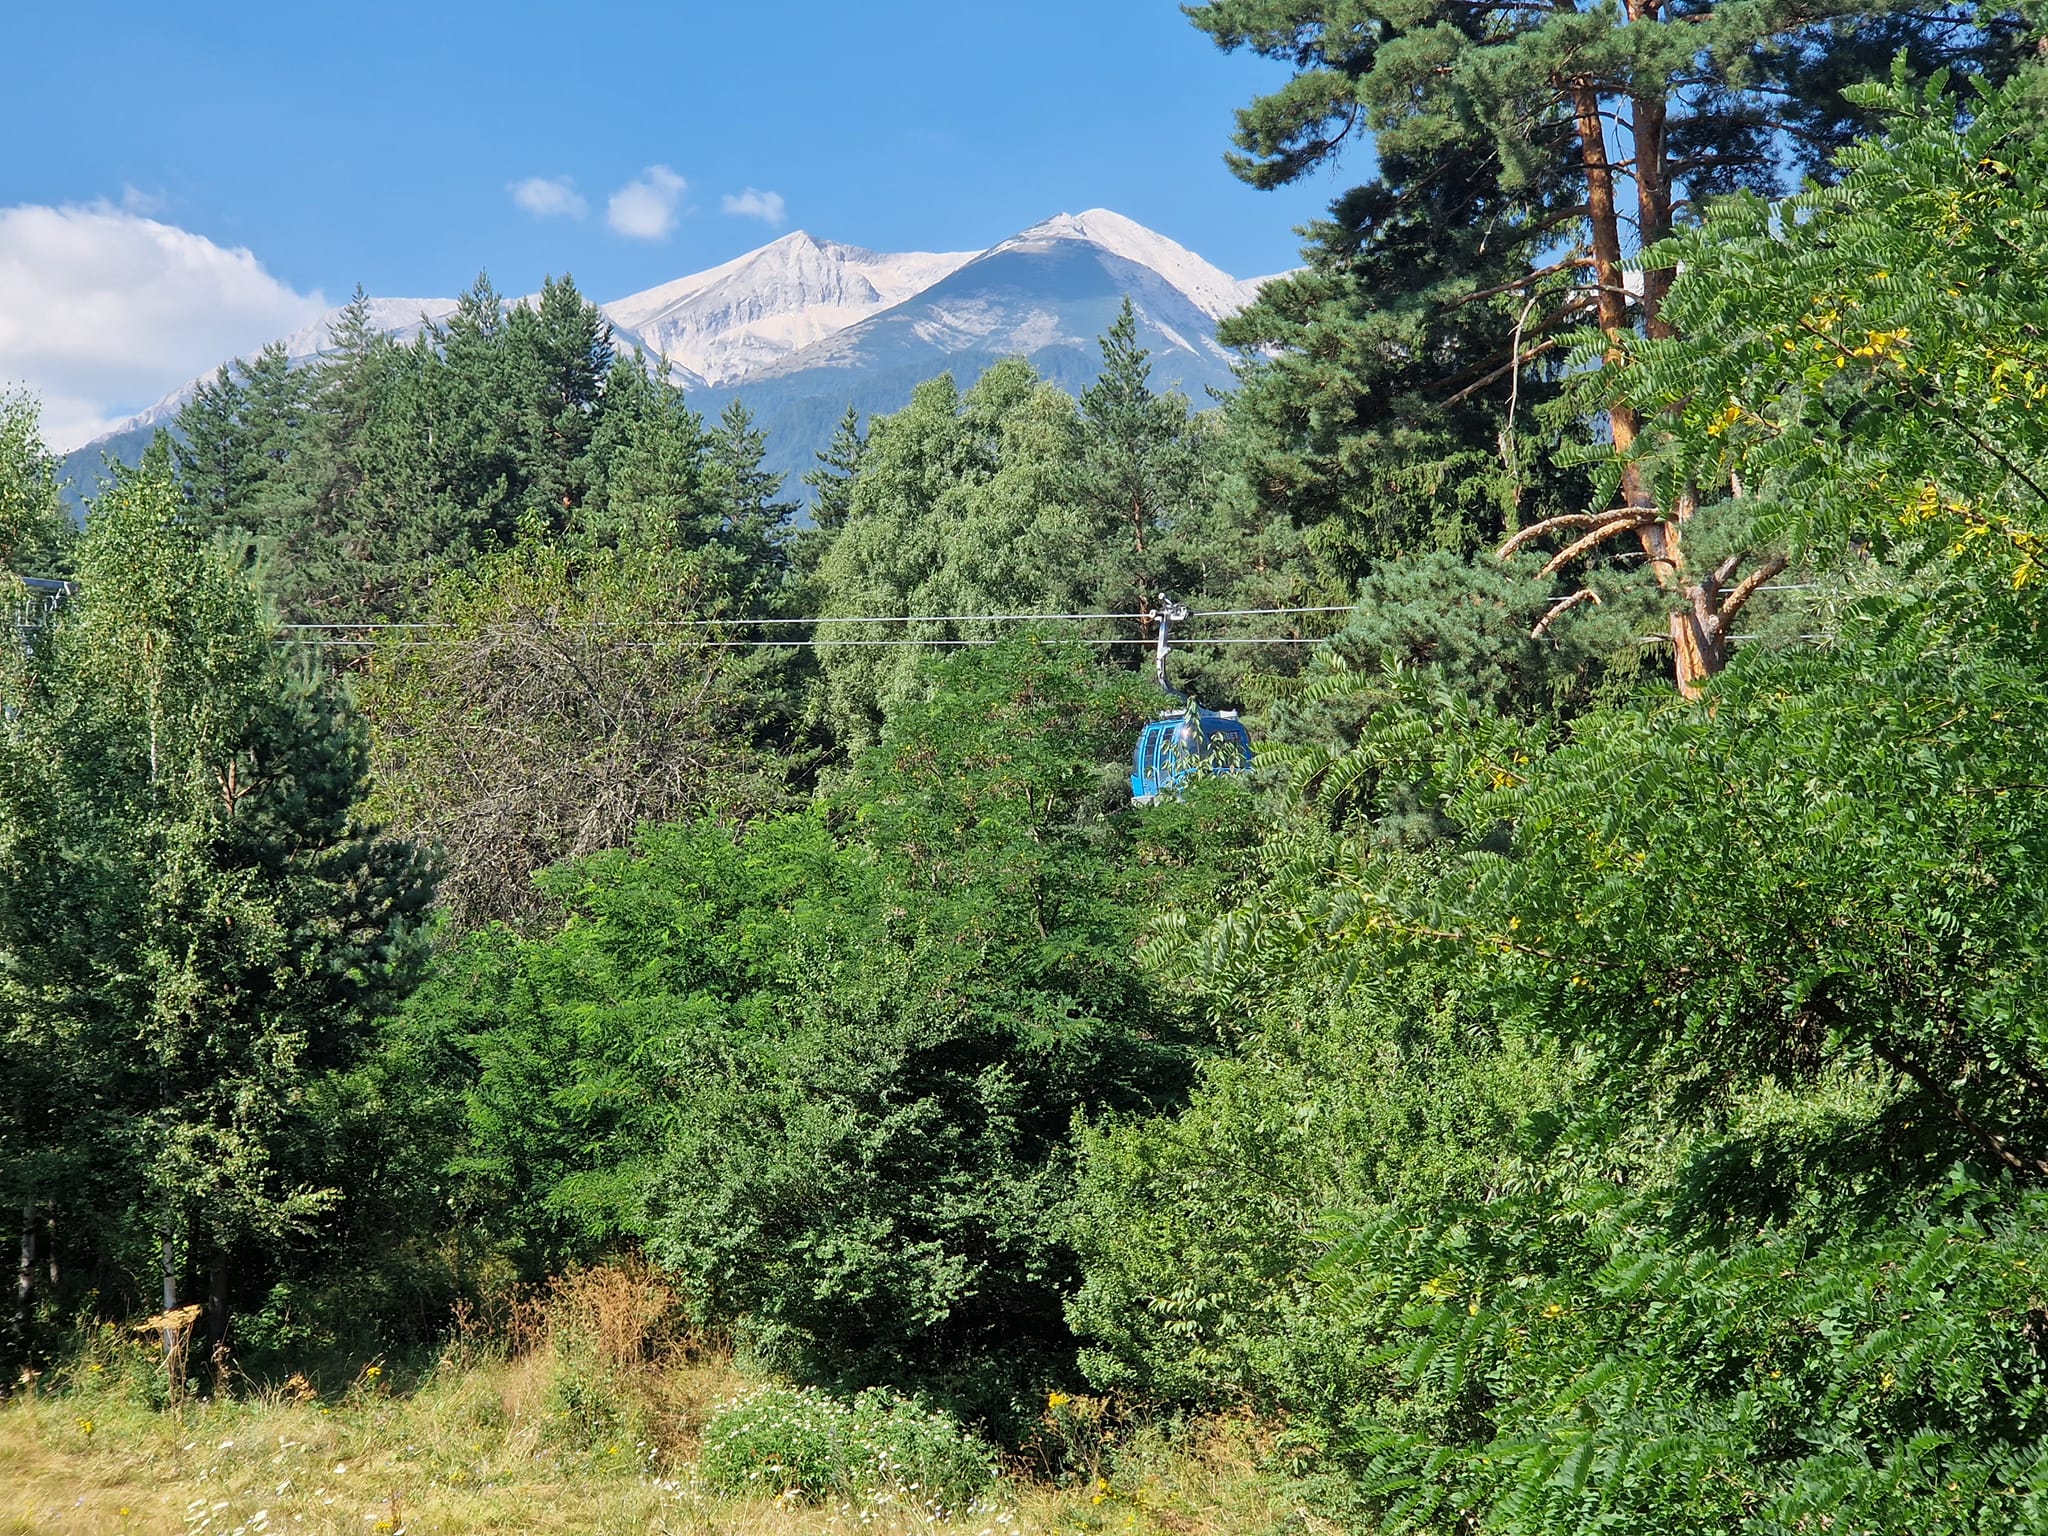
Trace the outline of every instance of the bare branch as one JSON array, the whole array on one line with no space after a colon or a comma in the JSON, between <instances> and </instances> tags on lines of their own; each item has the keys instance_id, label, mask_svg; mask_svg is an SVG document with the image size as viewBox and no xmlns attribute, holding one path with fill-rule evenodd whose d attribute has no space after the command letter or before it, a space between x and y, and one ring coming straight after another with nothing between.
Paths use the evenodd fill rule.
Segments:
<instances>
[{"instance_id":1,"label":"bare branch","mask_svg":"<svg viewBox=\"0 0 2048 1536\"><path fill-rule=\"evenodd\" d=\"M1636 508L1620 508L1594 513L1577 513L1559 514L1532 524L1516 532L1496 552L1496 558L1505 559L1531 540L1564 528L1583 528L1605 523L1617 518L1623 518L1648 509Z\"/></svg>"},{"instance_id":2,"label":"bare branch","mask_svg":"<svg viewBox=\"0 0 2048 1536\"><path fill-rule=\"evenodd\" d=\"M1612 536L1659 521L1659 514L1653 510L1638 510L1633 513L1619 516L1583 536L1556 554L1538 573L1539 577L1552 575Z\"/></svg>"},{"instance_id":3,"label":"bare branch","mask_svg":"<svg viewBox=\"0 0 2048 1536\"><path fill-rule=\"evenodd\" d=\"M1521 367L1561 345L1561 339L1550 338L1502 363L1480 378L1445 399L1442 403L1447 406L1459 404L1511 372L1518 372Z\"/></svg>"},{"instance_id":4,"label":"bare branch","mask_svg":"<svg viewBox=\"0 0 2048 1536\"><path fill-rule=\"evenodd\" d=\"M1717 616L1723 629L1765 583L1785 569L1788 560L1782 555L1774 555L1737 585L1720 605Z\"/></svg>"},{"instance_id":5,"label":"bare branch","mask_svg":"<svg viewBox=\"0 0 2048 1536\"><path fill-rule=\"evenodd\" d=\"M1519 290L1545 277L1577 267L1591 266L1592 262L1590 256L1573 255L1531 271L1512 281L1464 295L1445 307L1452 310L1492 297Z\"/></svg>"},{"instance_id":6,"label":"bare branch","mask_svg":"<svg viewBox=\"0 0 2048 1536\"><path fill-rule=\"evenodd\" d=\"M1590 601L1597 606L1603 600L1592 588L1583 588L1554 604L1530 631L1529 639L1540 639L1552 624L1563 615L1584 602Z\"/></svg>"}]
</instances>

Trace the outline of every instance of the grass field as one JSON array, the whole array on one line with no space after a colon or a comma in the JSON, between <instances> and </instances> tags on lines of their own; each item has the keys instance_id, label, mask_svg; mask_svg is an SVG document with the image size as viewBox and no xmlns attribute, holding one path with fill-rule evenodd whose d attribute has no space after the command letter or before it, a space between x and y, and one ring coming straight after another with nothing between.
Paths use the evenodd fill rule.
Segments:
<instances>
[{"instance_id":1,"label":"grass field","mask_svg":"<svg viewBox=\"0 0 2048 1536\"><path fill-rule=\"evenodd\" d=\"M1127 1426L1106 1444L1074 1446L1058 1479L1022 1460L967 1510L938 1511L899 1491L821 1505L792 1498L735 1498L708 1489L696 1474L697 1438L716 1407L749 1385L725 1353L698 1347L654 1347L628 1282L611 1277L562 1299L520 1347L455 1351L411 1381L366 1364L349 1385L321 1394L302 1380L162 1402L163 1376L150 1347L105 1331L70 1363L24 1385L0 1406L0 1536L117 1532L201 1536L451 1536L487 1532L639 1532L766 1536L858 1530L956 1536L1123 1532L1141 1536L1240 1536L1324 1529L1278 1497L1279 1483L1264 1472L1270 1434L1250 1418L1219 1418L1176 1430Z\"/></svg>"}]
</instances>

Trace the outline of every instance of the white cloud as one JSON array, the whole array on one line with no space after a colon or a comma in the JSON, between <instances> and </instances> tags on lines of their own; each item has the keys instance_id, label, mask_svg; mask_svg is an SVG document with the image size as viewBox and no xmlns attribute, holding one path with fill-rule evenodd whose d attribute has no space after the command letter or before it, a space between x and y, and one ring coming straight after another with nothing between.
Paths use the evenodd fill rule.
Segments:
<instances>
[{"instance_id":1,"label":"white cloud","mask_svg":"<svg viewBox=\"0 0 2048 1536\"><path fill-rule=\"evenodd\" d=\"M676 226L678 205L688 183L664 164L647 167L640 176L612 194L607 206L607 221L615 232L632 238L654 240L665 238Z\"/></svg>"},{"instance_id":2,"label":"white cloud","mask_svg":"<svg viewBox=\"0 0 2048 1536\"><path fill-rule=\"evenodd\" d=\"M787 220L785 201L781 194L749 187L740 195L727 194L722 199L722 210L725 214L751 217L761 219L772 227L780 227Z\"/></svg>"},{"instance_id":3,"label":"white cloud","mask_svg":"<svg viewBox=\"0 0 2048 1536\"><path fill-rule=\"evenodd\" d=\"M534 177L510 184L508 189L518 207L537 218L564 216L580 220L587 211L587 202L576 189L572 178L555 178Z\"/></svg>"},{"instance_id":4,"label":"white cloud","mask_svg":"<svg viewBox=\"0 0 2048 1536\"><path fill-rule=\"evenodd\" d=\"M69 450L226 358L243 355L310 322L327 307L320 293L301 294L268 273L248 248L225 248L195 233L103 203L86 206L21 205L0 209L0 385L23 384L42 400L44 435L53 449Z\"/></svg>"}]
</instances>

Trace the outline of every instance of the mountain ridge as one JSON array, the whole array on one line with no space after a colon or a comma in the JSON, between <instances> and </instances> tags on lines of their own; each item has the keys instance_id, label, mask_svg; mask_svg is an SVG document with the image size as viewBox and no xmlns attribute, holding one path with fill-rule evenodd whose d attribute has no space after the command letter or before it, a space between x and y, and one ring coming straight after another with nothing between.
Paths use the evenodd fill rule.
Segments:
<instances>
[{"instance_id":1,"label":"mountain ridge","mask_svg":"<svg viewBox=\"0 0 2048 1536\"><path fill-rule=\"evenodd\" d=\"M744 399L771 440L770 467L792 476L806 469L849 403L866 416L901 407L917 380L945 371L977 373L1001 357L1023 355L1055 382L1077 390L1094 377L1095 341L1128 295L1161 387L1179 387L1195 398L1233 382L1233 356L1214 339L1215 323L1250 302L1259 283L1236 279L1176 242L1110 209L1056 214L974 252L878 252L796 230L725 262L597 305L621 349L665 360L670 377L709 415L734 398ZM66 473L91 472L102 453L130 461L216 370L209 369L64 458ZM376 327L404 342L454 311L453 298L371 299ZM294 364L310 363L325 353L337 308L282 339Z\"/></svg>"}]
</instances>

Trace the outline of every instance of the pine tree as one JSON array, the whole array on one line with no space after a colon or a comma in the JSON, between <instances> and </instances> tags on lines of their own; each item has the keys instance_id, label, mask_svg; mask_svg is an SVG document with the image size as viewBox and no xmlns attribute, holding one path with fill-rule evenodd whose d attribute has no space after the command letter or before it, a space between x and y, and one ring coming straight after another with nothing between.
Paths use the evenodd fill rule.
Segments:
<instances>
[{"instance_id":1,"label":"pine tree","mask_svg":"<svg viewBox=\"0 0 2048 1536\"><path fill-rule=\"evenodd\" d=\"M1674 270L1623 271L1630 253L1661 241L1703 198L1739 187L1775 190L1786 173L1819 166L1856 125L1836 86L1903 48L1923 70L1942 64L1997 76L2014 63L2014 17L1957 6L1910 13L1874 8L1850 12L1642 0L1619 6L1504 10L1433 0L1418 8L1332 0L1210 0L1189 10L1192 21L1227 50L1243 48L1291 66L1293 79L1240 111L1231 168L1254 186L1282 186L1333 160L1350 140L1372 134L1386 212L1429 195L1440 179L1488 183L1481 250L1514 250L1517 269L1498 281L1471 282L1459 305L1490 299L1516 322L1493 357L1494 381L1513 380L1571 327L1589 320L1614 344L1636 329L1653 338L1669 333L1660 310ZM1658 581L1674 598L1680 686L1692 688L1713 660L1683 629L1706 591L1692 591L1681 539L1689 502L1658 508L1632 470L1606 536L1634 532ZM1635 408L1618 402L1606 414L1614 446L1626 455L1641 427Z\"/></svg>"},{"instance_id":2,"label":"pine tree","mask_svg":"<svg viewBox=\"0 0 2048 1536\"><path fill-rule=\"evenodd\" d=\"M706 487L718 509L722 539L753 575L747 585L764 594L779 587L787 561L786 546L797 503L779 499L785 477L764 469L766 439L743 404L737 399L728 404L707 442Z\"/></svg>"},{"instance_id":3,"label":"pine tree","mask_svg":"<svg viewBox=\"0 0 2048 1536\"><path fill-rule=\"evenodd\" d=\"M827 447L816 454L819 466L805 473L800 480L813 492L810 507L811 528L796 532L791 543L793 564L806 576L815 573L831 541L845 524L866 443L857 409L849 403Z\"/></svg>"},{"instance_id":4,"label":"pine tree","mask_svg":"<svg viewBox=\"0 0 2048 1536\"><path fill-rule=\"evenodd\" d=\"M536 305L517 305L505 316L501 365L514 449L514 476L522 512L538 520L538 525L558 532L574 522L577 510L588 498L596 475L589 454L597 433L605 385L616 361L610 326L567 277L546 279Z\"/></svg>"},{"instance_id":5,"label":"pine tree","mask_svg":"<svg viewBox=\"0 0 2048 1536\"><path fill-rule=\"evenodd\" d=\"M1098 339L1103 361L1099 377L1080 397L1076 498L1092 513L1100 541L1095 601L1105 610L1132 609L1145 616L1158 590L1181 583L1166 575L1161 543L1190 504L1198 486L1200 468L1185 397L1152 392L1148 350L1138 345L1135 310L1127 296L1111 329ZM1138 632L1148 636L1152 626L1146 620Z\"/></svg>"},{"instance_id":6,"label":"pine tree","mask_svg":"<svg viewBox=\"0 0 2048 1536\"><path fill-rule=\"evenodd\" d=\"M605 388L605 412L593 439L591 457L603 472L602 496L594 496L579 512L578 532L602 545L698 550L718 542L723 518L712 485L708 462L710 441L701 417L688 406L683 391L639 356L626 356L614 365Z\"/></svg>"},{"instance_id":7,"label":"pine tree","mask_svg":"<svg viewBox=\"0 0 2048 1536\"><path fill-rule=\"evenodd\" d=\"M248 497L250 447L244 419L245 395L228 365L221 366L212 378L202 382L177 414L173 452L185 495L201 525L212 529L235 526Z\"/></svg>"}]
</instances>

